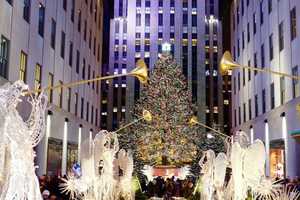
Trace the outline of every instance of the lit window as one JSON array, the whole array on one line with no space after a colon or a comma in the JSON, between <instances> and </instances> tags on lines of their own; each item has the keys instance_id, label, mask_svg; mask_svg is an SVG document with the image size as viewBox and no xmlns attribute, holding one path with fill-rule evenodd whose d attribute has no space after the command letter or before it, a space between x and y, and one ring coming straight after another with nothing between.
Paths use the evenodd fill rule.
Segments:
<instances>
[{"instance_id":1,"label":"lit window","mask_svg":"<svg viewBox=\"0 0 300 200\"><path fill-rule=\"evenodd\" d=\"M37 64L36 63L35 71L35 75L34 84L35 90L36 90L40 89L41 85L41 65Z\"/></svg>"},{"instance_id":2,"label":"lit window","mask_svg":"<svg viewBox=\"0 0 300 200\"><path fill-rule=\"evenodd\" d=\"M52 88L53 86L53 81L54 77L53 79L53 74L49 73L48 76L48 88ZM48 99L51 104L53 101L53 91L54 90L50 89L48 91Z\"/></svg>"},{"instance_id":3,"label":"lit window","mask_svg":"<svg viewBox=\"0 0 300 200\"><path fill-rule=\"evenodd\" d=\"M19 79L22 80L24 82L26 82L26 78L27 62L27 54L25 54L22 50L21 52L20 60L20 64Z\"/></svg>"}]
</instances>

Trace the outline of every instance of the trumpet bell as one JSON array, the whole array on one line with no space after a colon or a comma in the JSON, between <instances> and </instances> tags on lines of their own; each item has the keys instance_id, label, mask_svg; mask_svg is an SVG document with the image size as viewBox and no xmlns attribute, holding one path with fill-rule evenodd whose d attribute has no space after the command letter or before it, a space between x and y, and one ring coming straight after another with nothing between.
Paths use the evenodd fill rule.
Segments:
<instances>
[{"instance_id":1,"label":"trumpet bell","mask_svg":"<svg viewBox=\"0 0 300 200\"><path fill-rule=\"evenodd\" d=\"M142 84L146 84L148 80L148 70L146 65L143 59L139 59L141 60L138 60L136 64L136 68L131 71L130 73L133 77L134 76L139 79L139 80Z\"/></svg>"},{"instance_id":2,"label":"trumpet bell","mask_svg":"<svg viewBox=\"0 0 300 200\"><path fill-rule=\"evenodd\" d=\"M234 61L230 52L228 51L226 51L223 55L220 62L220 73L223 75L227 75L229 70L231 70L235 68L236 67L240 66L239 64Z\"/></svg>"},{"instance_id":3,"label":"trumpet bell","mask_svg":"<svg viewBox=\"0 0 300 200\"><path fill-rule=\"evenodd\" d=\"M198 120L196 116L193 116L189 121L189 125L193 126L197 124L198 124Z\"/></svg>"},{"instance_id":4,"label":"trumpet bell","mask_svg":"<svg viewBox=\"0 0 300 200\"><path fill-rule=\"evenodd\" d=\"M149 111L144 109L143 112L143 119L148 122L151 122L152 120L152 115Z\"/></svg>"}]
</instances>

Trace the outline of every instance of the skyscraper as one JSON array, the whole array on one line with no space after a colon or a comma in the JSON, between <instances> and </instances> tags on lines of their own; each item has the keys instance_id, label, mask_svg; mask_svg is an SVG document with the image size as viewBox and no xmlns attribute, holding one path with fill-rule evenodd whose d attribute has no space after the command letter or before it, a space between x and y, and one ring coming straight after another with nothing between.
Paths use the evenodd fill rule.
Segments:
<instances>
[{"instance_id":1,"label":"skyscraper","mask_svg":"<svg viewBox=\"0 0 300 200\"><path fill-rule=\"evenodd\" d=\"M223 111L222 78L217 71L219 59L222 53L221 38L222 33L221 28L221 23L218 18L218 0L150 0L115 0L114 11L114 17L111 21L110 54L109 69L106 73L112 74L125 73L134 68L137 60L143 58L151 71L163 48L165 43L171 44L171 53L176 60L182 67L182 72L186 76L189 89L192 93L193 101L197 107L197 112L199 119L216 128L223 130ZM125 119L130 122L130 112L139 96L140 85L138 80L130 79L124 77L105 83L102 97L101 118L101 128L114 129L118 126L120 121Z\"/></svg>"},{"instance_id":2,"label":"skyscraper","mask_svg":"<svg viewBox=\"0 0 300 200\"><path fill-rule=\"evenodd\" d=\"M247 132L252 143L255 139L260 139L264 141L267 153L266 174L272 178L279 177L295 176L300 175L299 166L299 155L300 151L299 138L300 134L299 117L297 113L296 106L300 101L299 81L284 77L267 73L263 73L240 69L241 70L234 70L232 76L233 83L232 88L232 117L234 131L241 130ZM240 0L234 2L232 6L231 24L232 40L231 51L235 60L241 64L286 73L292 75L298 76L300 60L297 54L300 43L298 35L299 31L297 13L299 9L300 2L296 0L285 0L277 1L273 0L263 1L259 1Z\"/></svg>"},{"instance_id":3,"label":"skyscraper","mask_svg":"<svg viewBox=\"0 0 300 200\"><path fill-rule=\"evenodd\" d=\"M102 36L103 27L102 23L103 13L102 0L61 0L57 1L15 0L0 0L0 80L1 84L21 79L33 89L42 88L81 80L94 78L101 74ZM48 92L49 106L47 121L46 135L37 148L37 165L39 165L38 173L51 175L60 173L65 174L67 169L78 159L81 142L90 137L95 132L99 130L100 122L100 83L92 83L70 88L63 88ZM23 118L25 113L21 112Z\"/></svg>"}]
</instances>

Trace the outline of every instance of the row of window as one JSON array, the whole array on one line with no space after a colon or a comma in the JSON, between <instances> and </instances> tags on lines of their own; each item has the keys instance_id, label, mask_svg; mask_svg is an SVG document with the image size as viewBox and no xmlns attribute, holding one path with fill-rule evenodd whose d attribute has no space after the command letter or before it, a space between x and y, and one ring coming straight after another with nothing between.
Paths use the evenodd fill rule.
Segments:
<instances>
[{"instance_id":1,"label":"row of window","mask_svg":"<svg viewBox=\"0 0 300 200\"><path fill-rule=\"evenodd\" d=\"M285 81L284 77L280 77L280 91L279 89L280 96L280 105L283 105L285 102L286 95L285 97L286 88ZM275 107L275 87L274 83L270 83L270 109L274 109ZM263 115L267 111L266 104L267 99L266 94L266 89L263 89L261 95L261 111ZM300 85L298 80L293 80L292 89L293 94L293 98L299 97L300 93ZM240 125L242 124L241 109L240 105L237 112L236 108L234 112L235 118L235 126ZM254 98L254 103L255 107L254 111L254 115L256 118L259 114L259 108L258 95L256 94ZM248 119L251 120L253 115L252 114L252 101L250 98L248 101ZM243 122L247 121L246 103L243 103ZM295 66L292 70L294 76L298 76L298 66ZM234 81L234 86L235 84L235 79Z\"/></svg>"},{"instance_id":2,"label":"row of window","mask_svg":"<svg viewBox=\"0 0 300 200\"><path fill-rule=\"evenodd\" d=\"M188 8L188 0L182 0L182 7L184 8ZM136 0L136 7L140 8L142 5L142 0ZM149 7L151 7L151 1L149 0L145 0L145 7L151 8ZM192 8L197 8L197 0L192 0ZM163 0L159 0L158 2L158 6L163 8L164 4ZM175 6L175 0L170 0L170 7L174 8Z\"/></svg>"}]
</instances>

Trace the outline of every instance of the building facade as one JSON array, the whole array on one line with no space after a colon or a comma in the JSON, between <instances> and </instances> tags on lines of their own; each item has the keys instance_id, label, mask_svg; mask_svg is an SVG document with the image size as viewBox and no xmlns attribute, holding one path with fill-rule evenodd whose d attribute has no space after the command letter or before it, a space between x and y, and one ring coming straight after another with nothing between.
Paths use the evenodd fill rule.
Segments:
<instances>
[{"instance_id":1,"label":"building facade","mask_svg":"<svg viewBox=\"0 0 300 200\"><path fill-rule=\"evenodd\" d=\"M115 74L128 72L134 68L137 60L143 58L150 69L152 70L162 50L164 42L171 45L171 52L178 64L182 66L182 72L186 76L189 89L192 93L193 101L198 108L197 113L200 120L218 129L223 130L223 111L222 78L218 73L218 63L219 59L222 54L222 36L221 23L218 18L218 0L131 0L115 0L114 9L114 17L111 21L110 53L108 70L104 74ZM130 122L131 115L130 112L134 106L135 102L139 97L140 87L138 80L122 77L111 82L103 83L103 89L101 112L101 126L110 130L119 126L119 122L125 119Z\"/></svg>"},{"instance_id":2,"label":"building facade","mask_svg":"<svg viewBox=\"0 0 300 200\"><path fill-rule=\"evenodd\" d=\"M266 145L267 154L266 171L267 175L273 177L291 177L300 175L300 164L299 158L300 150L299 139L300 119L297 112L296 107L300 100L299 96L300 94L299 81L288 78L266 73L262 73L246 70L234 70L232 76L233 83L232 88L232 118L234 131L242 130L248 133L250 140L260 139L264 141ZM232 7L231 44L231 49L234 59L239 63L246 65L282 72L293 75L298 76L300 60L297 54L299 52L300 44L299 36L300 30L299 17L300 2L296 0L234 0Z\"/></svg>"},{"instance_id":3,"label":"building facade","mask_svg":"<svg viewBox=\"0 0 300 200\"><path fill-rule=\"evenodd\" d=\"M21 79L32 88L40 88L82 80L94 78L101 75L102 35L103 27L102 23L103 7L102 0L53 0L49 1L41 0L0 0L0 75L1 83L12 82ZM64 175L74 162L79 161L81 142L90 137L99 130L100 124L100 82L69 88L63 88L48 92L49 108L47 115L47 124L46 135L37 147L37 165L39 165L38 174L60 174Z\"/></svg>"}]
</instances>

